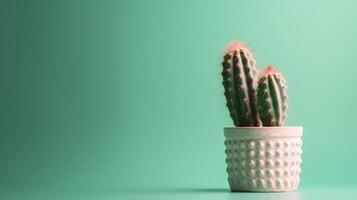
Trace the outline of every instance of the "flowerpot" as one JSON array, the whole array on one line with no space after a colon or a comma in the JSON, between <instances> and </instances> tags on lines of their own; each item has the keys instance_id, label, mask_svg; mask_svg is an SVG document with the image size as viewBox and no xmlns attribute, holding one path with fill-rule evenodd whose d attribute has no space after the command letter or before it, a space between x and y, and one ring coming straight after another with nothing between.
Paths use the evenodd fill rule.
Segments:
<instances>
[{"instance_id":1,"label":"flowerpot","mask_svg":"<svg viewBox=\"0 0 357 200\"><path fill-rule=\"evenodd\" d=\"M298 187L300 181L302 145L302 137L303 127L233 127L231 128L224 128L224 134L226 138L225 142L227 159L226 159L229 185L232 191L270 192L274 192L295 191Z\"/></svg>"}]
</instances>

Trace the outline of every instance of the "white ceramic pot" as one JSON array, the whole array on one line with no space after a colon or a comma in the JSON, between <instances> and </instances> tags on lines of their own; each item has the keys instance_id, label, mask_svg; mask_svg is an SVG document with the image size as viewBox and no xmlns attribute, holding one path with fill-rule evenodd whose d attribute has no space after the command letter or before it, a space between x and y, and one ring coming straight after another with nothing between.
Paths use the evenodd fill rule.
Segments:
<instances>
[{"instance_id":1,"label":"white ceramic pot","mask_svg":"<svg viewBox=\"0 0 357 200\"><path fill-rule=\"evenodd\" d=\"M228 180L231 190L232 191L271 192L276 192L293 191L297 189L300 181L302 145L302 137L303 127L233 127L231 128L224 128L224 134L226 138L225 143L226 147Z\"/></svg>"}]
</instances>

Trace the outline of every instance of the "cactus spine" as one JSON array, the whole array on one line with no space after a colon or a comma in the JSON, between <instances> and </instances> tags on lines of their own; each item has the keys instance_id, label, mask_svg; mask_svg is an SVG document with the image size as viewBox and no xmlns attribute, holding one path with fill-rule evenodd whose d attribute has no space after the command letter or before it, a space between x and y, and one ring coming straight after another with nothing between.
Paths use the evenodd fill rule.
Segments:
<instances>
[{"instance_id":1,"label":"cactus spine","mask_svg":"<svg viewBox=\"0 0 357 200\"><path fill-rule=\"evenodd\" d=\"M283 76L275 70L272 66L268 66L266 70L262 74L258 82L257 97L257 101L259 116L264 126L283 126L285 120L287 116L285 112L287 108L286 100L288 96L287 96L286 92L287 88L285 84L285 80Z\"/></svg>"},{"instance_id":2,"label":"cactus spine","mask_svg":"<svg viewBox=\"0 0 357 200\"><path fill-rule=\"evenodd\" d=\"M242 44L242 43L238 42L232 42L228 48L224 56L224 60L222 63L223 69L222 73L223 79L223 85L225 89L226 104L230 112L230 115L234 122L235 126L260 126L257 108L256 91L256 75L257 71L255 67L255 62L251 54L247 48Z\"/></svg>"}]
</instances>

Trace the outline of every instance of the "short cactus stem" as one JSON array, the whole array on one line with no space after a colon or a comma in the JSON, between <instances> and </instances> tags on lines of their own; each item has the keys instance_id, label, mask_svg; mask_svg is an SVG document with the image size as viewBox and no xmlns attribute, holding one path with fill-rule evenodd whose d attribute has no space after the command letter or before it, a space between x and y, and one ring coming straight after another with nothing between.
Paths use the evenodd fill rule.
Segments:
<instances>
[{"instance_id":1,"label":"short cactus stem","mask_svg":"<svg viewBox=\"0 0 357 200\"><path fill-rule=\"evenodd\" d=\"M257 71L255 67L255 62L249 50L242 43L238 42L232 42L228 48L224 56L224 59L222 63L223 69L222 73L223 79L223 85L225 89L226 104L230 112L230 115L234 122L235 126L260 126L260 122L259 120L256 99L256 75Z\"/></svg>"},{"instance_id":2,"label":"short cactus stem","mask_svg":"<svg viewBox=\"0 0 357 200\"><path fill-rule=\"evenodd\" d=\"M285 84L285 80L283 76L275 70L272 66L268 66L266 70L262 74L258 81L257 96L257 101L259 116L263 126L283 126L285 120L287 116L285 113L287 106L286 101L288 97L286 93L287 88Z\"/></svg>"}]
</instances>

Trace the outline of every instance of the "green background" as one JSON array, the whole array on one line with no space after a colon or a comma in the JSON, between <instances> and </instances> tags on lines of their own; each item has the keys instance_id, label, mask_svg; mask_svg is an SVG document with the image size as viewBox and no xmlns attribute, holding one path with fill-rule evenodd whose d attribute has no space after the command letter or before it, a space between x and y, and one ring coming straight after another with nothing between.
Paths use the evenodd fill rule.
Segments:
<instances>
[{"instance_id":1,"label":"green background","mask_svg":"<svg viewBox=\"0 0 357 200\"><path fill-rule=\"evenodd\" d=\"M356 87L356 65L357 1L239 1L235 0L215 1L200 0L140 1L135 0L103 1L80 0L70 1L20 1L0 0L0 187L2 192L17 191L118 191L124 188L229 188L226 180L223 127L232 125L225 104L221 82L220 65L224 49L229 42L236 39L243 41L250 47L257 61L257 67L261 69L270 63L285 74L289 88L289 104L287 125L302 125L304 129L304 142L301 187L357 185L356 158L355 104L357 100Z\"/></svg>"}]
</instances>

